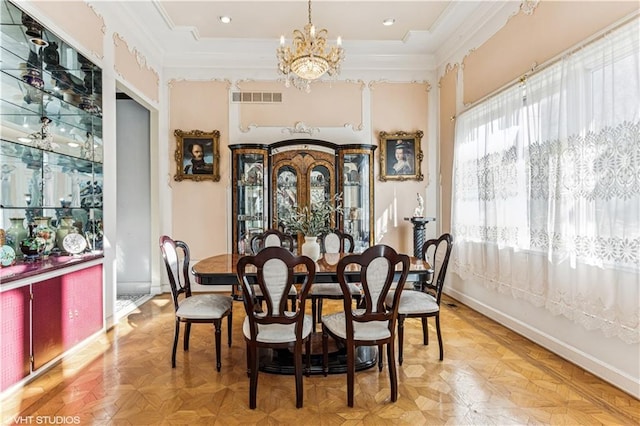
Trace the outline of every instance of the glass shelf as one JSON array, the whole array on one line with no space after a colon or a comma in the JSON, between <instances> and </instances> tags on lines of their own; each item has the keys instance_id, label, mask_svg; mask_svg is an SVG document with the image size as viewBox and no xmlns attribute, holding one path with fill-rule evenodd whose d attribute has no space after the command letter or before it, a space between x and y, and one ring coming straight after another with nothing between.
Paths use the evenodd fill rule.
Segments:
<instances>
[{"instance_id":1,"label":"glass shelf","mask_svg":"<svg viewBox=\"0 0 640 426\"><path fill-rule=\"evenodd\" d=\"M35 21L46 46L39 46L31 42L24 22L34 23L33 19L11 2L0 0L2 9L0 17L0 228L8 229L11 218L24 217L27 225L37 216L50 216L54 225L64 216L72 216L80 224L77 231L94 235L91 248L101 248L100 233L103 203L102 190L103 186L102 97L102 71L76 50Z\"/></svg>"}]
</instances>

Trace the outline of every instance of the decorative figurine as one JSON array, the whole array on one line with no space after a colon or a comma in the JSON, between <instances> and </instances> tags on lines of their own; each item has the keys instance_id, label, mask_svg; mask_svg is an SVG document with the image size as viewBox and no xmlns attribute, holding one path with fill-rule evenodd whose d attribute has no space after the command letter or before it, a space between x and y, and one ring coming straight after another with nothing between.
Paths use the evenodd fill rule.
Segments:
<instances>
[{"instance_id":1,"label":"decorative figurine","mask_svg":"<svg viewBox=\"0 0 640 426\"><path fill-rule=\"evenodd\" d=\"M40 120L42 124L40 132L36 132L31 135L34 140L34 147L45 150L52 150L53 146L53 136L49 129L49 125L52 121L49 117L43 116Z\"/></svg>"},{"instance_id":2,"label":"decorative figurine","mask_svg":"<svg viewBox=\"0 0 640 426\"><path fill-rule=\"evenodd\" d=\"M423 217L424 207L424 202L423 197L419 194L421 193L417 193L417 197L418 205L415 209L414 212L413 217Z\"/></svg>"}]
</instances>

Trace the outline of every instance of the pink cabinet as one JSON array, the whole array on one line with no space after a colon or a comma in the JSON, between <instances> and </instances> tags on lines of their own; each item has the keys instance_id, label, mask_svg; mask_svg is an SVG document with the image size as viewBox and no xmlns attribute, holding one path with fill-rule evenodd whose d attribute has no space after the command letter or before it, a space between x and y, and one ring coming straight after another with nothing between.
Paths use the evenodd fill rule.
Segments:
<instances>
[{"instance_id":1,"label":"pink cabinet","mask_svg":"<svg viewBox=\"0 0 640 426\"><path fill-rule=\"evenodd\" d=\"M62 331L63 327L66 326L62 312L63 299L61 282L63 277L58 277L39 282L33 285L32 320L34 371L63 352Z\"/></svg>"},{"instance_id":2,"label":"pink cabinet","mask_svg":"<svg viewBox=\"0 0 640 426\"><path fill-rule=\"evenodd\" d=\"M34 276L34 282L9 290L0 292L0 392L31 374L37 374L37 370L90 336L103 329L103 287L102 282L103 268L100 264L48 279L39 281Z\"/></svg>"},{"instance_id":3,"label":"pink cabinet","mask_svg":"<svg viewBox=\"0 0 640 426\"><path fill-rule=\"evenodd\" d=\"M103 303L102 280L102 266L99 265L62 276L63 316L68 320L63 328L63 344L66 351L98 331L103 327Z\"/></svg>"},{"instance_id":4,"label":"pink cabinet","mask_svg":"<svg viewBox=\"0 0 640 426\"><path fill-rule=\"evenodd\" d=\"M30 374L30 286L25 286L0 293L0 392Z\"/></svg>"},{"instance_id":5,"label":"pink cabinet","mask_svg":"<svg viewBox=\"0 0 640 426\"><path fill-rule=\"evenodd\" d=\"M32 322L34 367L35 371L54 358L101 329L103 324L102 264L37 283L33 287Z\"/></svg>"}]
</instances>

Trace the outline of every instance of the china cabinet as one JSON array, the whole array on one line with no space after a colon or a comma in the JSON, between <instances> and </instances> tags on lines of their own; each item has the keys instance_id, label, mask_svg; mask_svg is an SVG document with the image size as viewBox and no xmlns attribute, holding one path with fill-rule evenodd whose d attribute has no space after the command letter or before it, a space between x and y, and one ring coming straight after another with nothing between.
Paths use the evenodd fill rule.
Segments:
<instances>
[{"instance_id":1,"label":"china cabinet","mask_svg":"<svg viewBox=\"0 0 640 426\"><path fill-rule=\"evenodd\" d=\"M0 0L0 194L0 228L6 230L7 242L20 255L0 270L0 363L3 367L0 377L0 392L40 374L76 345L104 329L102 245L102 189L103 185L102 114L102 74L100 68L8 0Z\"/></svg>"},{"instance_id":2,"label":"china cabinet","mask_svg":"<svg viewBox=\"0 0 640 426\"><path fill-rule=\"evenodd\" d=\"M281 218L295 206L301 207L309 206L318 201L331 199L337 194L341 194L345 215L329 218L332 226L349 233L354 237L357 252L369 246L373 240L373 175L372 164L375 145L341 145L325 141L305 139L278 142L268 145L255 145L239 144L230 146L232 153L232 235L235 253L249 252L249 242L253 236L269 228L282 228ZM298 236L296 248L304 242L303 236Z\"/></svg>"}]
</instances>

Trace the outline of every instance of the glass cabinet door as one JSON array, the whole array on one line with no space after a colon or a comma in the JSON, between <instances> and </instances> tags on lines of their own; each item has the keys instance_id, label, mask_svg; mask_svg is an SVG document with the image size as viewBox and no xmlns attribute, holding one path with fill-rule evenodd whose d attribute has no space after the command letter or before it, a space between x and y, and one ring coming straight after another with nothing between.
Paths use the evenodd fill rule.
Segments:
<instances>
[{"instance_id":1,"label":"glass cabinet door","mask_svg":"<svg viewBox=\"0 0 640 426\"><path fill-rule=\"evenodd\" d=\"M298 191L299 184L298 171L290 165L285 165L278 168L274 171L275 202L273 226L280 229L280 219L289 215L300 203Z\"/></svg>"},{"instance_id":2,"label":"glass cabinet door","mask_svg":"<svg viewBox=\"0 0 640 426\"><path fill-rule=\"evenodd\" d=\"M334 193L333 187L334 182L331 182L331 174L329 170L326 166L320 165L315 167L311 170L309 182L310 194L309 193L310 206L318 202L327 200L333 197Z\"/></svg>"},{"instance_id":3,"label":"glass cabinet door","mask_svg":"<svg viewBox=\"0 0 640 426\"><path fill-rule=\"evenodd\" d=\"M235 244L234 251L241 254L250 253L250 242L252 237L263 232L266 228L267 217L265 196L267 192L265 175L266 165L266 151L261 149L241 149L233 152L234 171L233 182L234 189L233 196L234 217L233 238Z\"/></svg>"},{"instance_id":4,"label":"glass cabinet door","mask_svg":"<svg viewBox=\"0 0 640 426\"><path fill-rule=\"evenodd\" d=\"M354 237L355 247L355 252L360 252L369 247L373 240L373 218L372 214L373 208L373 188L371 168L372 160L372 150L345 150L340 152L341 180L342 185L344 214L342 218L342 229Z\"/></svg>"}]
</instances>

